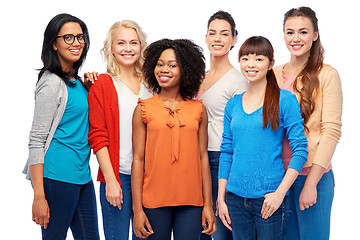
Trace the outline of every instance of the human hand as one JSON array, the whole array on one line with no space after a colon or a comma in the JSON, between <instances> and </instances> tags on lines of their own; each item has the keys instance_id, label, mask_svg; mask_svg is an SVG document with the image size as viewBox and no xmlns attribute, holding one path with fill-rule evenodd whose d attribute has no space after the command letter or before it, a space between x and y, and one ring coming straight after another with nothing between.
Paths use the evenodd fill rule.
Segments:
<instances>
[{"instance_id":1,"label":"human hand","mask_svg":"<svg viewBox=\"0 0 360 240\"><path fill-rule=\"evenodd\" d=\"M32 208L32 220L37 224L45 228L46 229L49 222L50 214L50 210L47 202L45 198L46 197L34 197Z\"/></svg>"},{"instance_id":2,"label":"human hand","mask_svg":"<svg viewBox=\"0 0 360 240\"><path fill-rule=\"evenodd\" d=\"M94 85L94 81L98 79L96 78L100 75L99 74L98 72L88 72L84 74L84 84L88 89L90 88L93 83Z\"/></svg>"},{"instance_id":3,"label":"human hand","mask_svg":"<svg viewBox=\"0 0 360 240\"><path fill-rule=\"evenodd\" d=\"M136 236L140 238L146 238L149 236L154 233L146 215L144 212L145 211L141 211L137 213L134 212L133 225L133 230Z\"/></svg>"},{"instance_id":4,"label":"human hand","mask_svg":"<svg viewBox=\"0 0 360 240\"><path fill-rule=\"evenodd\" d=\"M228 209L227 205L225 201L218 201L218 207L219 217L222 221L222 222L228 229L232 231L231 222L230 215L229 217Z\"/></svg>"},{"instance_id":5,"label":"human hand","mask_svg":"<svg viewBox=\"0 0 360 240\"><path fill-rule=\"evenodd\" d=\"M316 204L317 196L317 191L316 186L314 187L308 187L305 185L302 190L300 194L299 201L299 206L302 211L306 209L307 209L315 204Z\"/></svg>"},{"instance_id":6,"label":"human hand","mask_svg":"<svg viewBox=\"0 0 360 240\"><path fill-rule=\"evenodd\" d=\"M106 198L107 200L112 206L117 207L121 210L122 205L123 201L123 196L121 187L117 180L112 180L114 181L110 181L106 182L106 189L105 187L106 193Z\"/></svg>"},{"instance_id":7,"label":"human hand","mask_svg":"<svg viewBox=\"0 0 360 240\"><path fill-rule=\"evenodd\" d=\"M280 193L276 192L269 193L264 196L264 199L265 197L261 211L261 212L263 219L266 219L272 216L273 213L279 208L282 203L285 196L284 194Z\"/></svg>"},{"instance_id":8,"label":"human hand","mask_svg":"<svg viewBox=\"0 0 360 240\"><path fill-rule=\"evenodd\" d=\"M207 205L203 207L202 216L202 225L204 230L201 232L210 235L214 233L216 229L216 219L211 205Z\"/></svg>"}]
</instances>

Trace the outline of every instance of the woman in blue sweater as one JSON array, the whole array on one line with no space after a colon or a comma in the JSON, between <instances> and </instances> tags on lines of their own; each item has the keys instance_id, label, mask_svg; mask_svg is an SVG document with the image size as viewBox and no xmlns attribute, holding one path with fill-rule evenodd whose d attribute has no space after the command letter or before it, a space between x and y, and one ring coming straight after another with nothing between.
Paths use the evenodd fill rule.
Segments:
<instances>
[{"instance_id":1,"label":"woman in blue sweater","mask_svg":"<svg viewBox=\"0 0 360 240\"><path fill-rule=\"evenodd\" d=\"M239 51L239 60L242 73L250 82L249 88L245 93L235 96L229 100L225 108L224 129L219 168L219 191L218 200L220 217L226 227L232 230L234 239L247 239L278 240L283 239L288 208L287 192L298 175L307 159L307 141L304 133L303 122L296 96L285 90L279 89L272 67L274 66L273 48L269 40L263 37L251 37L244 42ZM293 152L292 159L286 174L283 167L281 151L284 134L288 137Z\"/></svg>"}]
</instances>

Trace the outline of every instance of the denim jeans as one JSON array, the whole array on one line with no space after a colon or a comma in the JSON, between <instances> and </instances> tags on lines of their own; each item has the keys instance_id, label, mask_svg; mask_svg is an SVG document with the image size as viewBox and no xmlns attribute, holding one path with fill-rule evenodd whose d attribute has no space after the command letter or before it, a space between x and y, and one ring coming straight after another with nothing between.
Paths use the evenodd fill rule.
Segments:
<instances>
[{"instance_id":1,"label":"denim jeans","mask_svg":"<svg viewBox=\"0 0 360 240\"><path fill-rule=\"evenodd\" d=\"M264 198L246 198L240 197L232 193L228 192L226 194L226 200L231 221L233 236L234 240L254 240L258 239L265 240L280 240L284 239L286 228L286 222L290 213L289 208L289 201L288 196L285 197L283 202L280 206L277 211L274 212L272 216L267 219L263 219L261 213Z\"/></svg>"},{"instance_id":2,"label":"denim jeans","mask_svg":"<svg viewBox=\"0 0 360 240\"><path fill-rule=\"evenodd\" d=\"M286 236L286 240L328 240L330 233L330 220L332 203L334 195L334 187L335 187L333 171L331 170L324 174L317 186L317 197L316 204L303 211L300 210L299 205L299 197L304 185L307 176L299 175L292 186L289 191L291 214L288 224L288 230Z\"/></svg>"},{"instance_id":3,"label":"denim jeans","mask_svg":"<svg viewBox=\"0 0 360 240\"><path fill-rule=\"evenodd\" d=\"M75 239L99 240L98 222L94 186L92 181L84 185L80 185L62 182L44 178L44 185L45 197L48 203L50 211L50 216L49 223L46 229L42 228L42 238L47 240L52 239L57 240L66 238L69 226Z\"/></svg>"},{"instance_id":4,"label":"denim jeans","mask_svg":"<svg viewBox=\"0 0 360 240\"><path fill-rule=\"evenodd\" d=\"M220 151L208 151L208 155L210 168L212 184L212 188L213 208L215 214L216 212L216 203L218 195L218 173L219 163ZM210 239L219 240L233 240L232 233L222 222L221 220L217 215L216 217L216 229L215 233L210 236L202 233L200 239L203 240L212 240Z\"/></svg>"},{"instance_id":5,"label":"denim jeans","mask_svg":"<svg viewBox=\"0 0 360 240\"><path fill-rule=\"evenodd\" d=\"M131 176L129 175L119 173L120 178L123 197L123 202L121 210L117 207L112 206L106 199L106 184L102 182L100 184L100 200L103 219L103 225L105 238L108 240L129 240L130 219L132 221L133 217L132 204L131 181ZM132 231L132 239L141 239L136 237Z\"/></svg>"},{"instance_id":6,"label":"denim jeans","mask_svg":"<svg viewBox=\"0 0 360 240\"><path fill-rule=\"evenodd\" d=\"M152 209L144 208L144 211L149 221L154 233L147 238L149 240L171 240L171 234L173 231L174 240L198 240L200 236L202 225L201 221L202 219L202 207L190 206L175 206L173 207L164 207L156 208Z\"/></svg>"}]
</instances>

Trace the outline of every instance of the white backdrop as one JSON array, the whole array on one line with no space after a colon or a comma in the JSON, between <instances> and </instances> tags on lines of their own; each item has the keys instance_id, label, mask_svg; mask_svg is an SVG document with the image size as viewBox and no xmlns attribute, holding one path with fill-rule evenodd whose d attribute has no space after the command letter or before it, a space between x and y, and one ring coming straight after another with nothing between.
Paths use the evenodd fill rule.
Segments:
<instances>
[{"instance_id":1,"label":"white backdrop","mask_svg":"<svg viewBox=\"0 0 360 240\"><path fill-rule=\"evenodd\" d=\"M325 62L330 64L339 71L342 81L344 99L342 135L333 159L333 164L336 181L336 189L332 216L331 239L356 239L360 222L358 218L360 212L357 206L358 174L360 158L356 150L360 141L357 138L360 132L356 125L359 107L358 90L360 86L358 70L360 52L357 46L359 38L358 28L360 23L357 9L356 1L350 0L335 1L283 0L259 0L255 1L217 0L198 1L194 0L162 1L153 0L145 1L104 0L98 1L52 1L47 0L1 2L0 29L0 68L2 76L1 82L0 107L1 112L0 137L1 168L0 181L0 215L2 219L0 235L2 239L41 239L40 228L31 221L32 188L21 172L27 158L27 150L28 136L31 125L34 105L34 90L37 79L37 69L42 67L40 56L44 30L51 18L57 14L65 12L77 16L87 24L90 33L91 43L89 54L81 72L92 71L104 72L106 68L101 56L100 51L108 29L116 21L127 19L136 20L148 36L148 43L163 38L190 38L203 48L208 61L209 53L205 44L207 20L217 10L229 11L235 19L239 33L238 42L230 55L232 64L239 69L237 61L237 52L242 42L247 38L254 35L262 35L268 38L274 46L276 65L286 62L290 56L283 40L282 26L283 14L292 7L309 6L317 12L321 37L326 53ZM93 177L96 178L98 163L92 155L91 164ZM99 211L99 227L103 240L101 216ZM98 182L95 189L98 195Z\"/></svg>"}]
</instances>

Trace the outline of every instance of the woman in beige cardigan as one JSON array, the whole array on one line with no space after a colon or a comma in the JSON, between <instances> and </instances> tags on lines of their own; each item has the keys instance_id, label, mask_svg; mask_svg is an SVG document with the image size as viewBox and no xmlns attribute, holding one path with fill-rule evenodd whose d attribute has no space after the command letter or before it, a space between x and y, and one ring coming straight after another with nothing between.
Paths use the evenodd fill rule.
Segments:
<instances>
[{"instance_id":1,"label":"woman in beige cardigan","mask_svg":"<svg viewBox=\"0 0 360 240\"><path fill-rule=\"evenodd\" d=\"M304 119L305 131L308 142L308 159L301 173L290 190L290 197L292 208L292 214L287 229L287 239L329 239L331 207L334 194L334 178L331 163L331 159L341 134L342 94L340 78L336 70L330 66L323 63L323 56L324 52L320 39L316 15L314 11L306 6L287 11L284 17L284 39L287 47L291 54L290 62L277 66L274 70L280 87L294 92L299 100L302 115ZM284 143L283 150L283 157L284 167L288 165L291 153L288 143Z\"/></svg>"}]
</instances>

